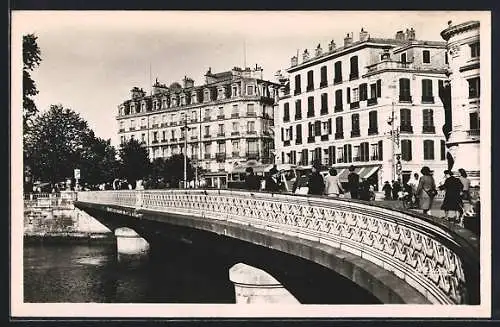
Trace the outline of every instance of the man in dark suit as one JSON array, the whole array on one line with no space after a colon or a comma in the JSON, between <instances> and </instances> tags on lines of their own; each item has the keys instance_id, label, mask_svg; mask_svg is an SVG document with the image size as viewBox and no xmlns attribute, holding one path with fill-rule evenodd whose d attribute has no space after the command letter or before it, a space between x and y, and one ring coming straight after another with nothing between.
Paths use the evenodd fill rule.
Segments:
<instances>
[{"instance_id":1,"label":"man in dark suit","mask_svg":"<svg viewBox=\"0 0 500 327\"><path fill-rule=\"evenodd\" d=\"M246 167L246 174L245 183L246 189L251 190L260 190L261 186L261 183L259 177L254 174L253 169L252 167L248 167L247 169Z\"/></svg>"},{"instance_id":2,"label":"man in dark suit","mask_svg":"<svg viewBox=\"0 0 500 327\"><path fill-rule=\"evenodd\" d=\"M353 199L358 199L359 197L359 175L355 172L355 168L352 164L349 168L350 174L349 172L348 179L348 189L351 195L352 200Z\"/></svg>"}]
</instances>

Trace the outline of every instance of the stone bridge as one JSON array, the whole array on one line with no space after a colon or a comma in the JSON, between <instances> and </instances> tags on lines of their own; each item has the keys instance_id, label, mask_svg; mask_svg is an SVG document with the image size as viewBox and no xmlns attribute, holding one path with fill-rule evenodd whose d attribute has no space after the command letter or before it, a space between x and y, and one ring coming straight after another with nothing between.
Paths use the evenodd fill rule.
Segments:
<instances>
[{"instance_id":1,"label":"stone bridge","mask_svg":"<svg viewBox=\"0 0 500 327\"><path fill-rule=\"evenodd\" d=\"M141 227L153 222L169 226L201 231L229 239L235 239L274 250L323 266L355 283L384 303L479 304L479 243L477 237L469 231L449 224L439 219L407 211L398 211L367 202L343 199L233 190L164 190L79 192L75 206L85 211L113 230L120 227L130 227L147 240L151 238L151 232L141 231Z\"/></svg>"}]
</instances>

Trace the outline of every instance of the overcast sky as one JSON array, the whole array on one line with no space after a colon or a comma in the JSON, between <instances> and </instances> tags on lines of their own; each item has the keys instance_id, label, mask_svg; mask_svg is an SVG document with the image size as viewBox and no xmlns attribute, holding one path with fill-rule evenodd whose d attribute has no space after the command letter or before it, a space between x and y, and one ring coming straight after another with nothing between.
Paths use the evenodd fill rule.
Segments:
<instances>
[{"instance_id":1,"label":"overcast sky","mask_svg":"<svg viewBox=\"0 0 500 327\"><path fill-rule=\"evenodd\" d=\"M264 69L264 78L273 80L276 70L289 68L291 56L308 48L310 52L320 43L325 50L330 40L334 39L337 45L342 45L345 34L353 31L355 42L362 27L373 37L394 37L396 31L414 27L417 39L442 40L439 33L447 27L448 19L455 24L486 16L478 12L354 12L331 11L313 12L223 12L113 11L58 12L34 11L30 12L12 12L12 37L21 39L23 34L32 33L37 34L43 62L32 74L40 93L35 100L39 110L46 110L50 105L59 103L80 113L99 137L112 140L113 145L118 145L116 116L118 105L129 97L129 90L136 85L150 91L150 65L152 78L167 84L180 80L186 75L194 78L196 86L202 84L205 72L211 67L213 72L227 71L235 66L243 67L245 48L247 66L258 64Z\"/></svg>"}]
</instances>

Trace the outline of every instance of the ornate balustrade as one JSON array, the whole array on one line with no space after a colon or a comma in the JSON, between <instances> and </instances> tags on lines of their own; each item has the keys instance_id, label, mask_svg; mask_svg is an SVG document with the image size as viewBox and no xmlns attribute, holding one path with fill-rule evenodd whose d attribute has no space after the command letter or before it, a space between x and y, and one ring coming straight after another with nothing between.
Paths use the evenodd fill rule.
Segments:
<instances>
[{"instance_id":1,"label":"ornate balustrade","mask_svg":"<svg viewBox=\"0 0 500 327\"><path fill-rule=\"evenodd\" d=\"M479 304L479 251L477 247L477 238L466 231L430 217L404 211L400 211L351 200L281 194L227 190L197 190L102 191L78 193L78 201L106 205L115 205L133 208L137 211L147 210L180 214L184 215L236 222L320 242L364 258L393 273L424 295L431 303L450 304Z\"/></svg>"}]
</instances>

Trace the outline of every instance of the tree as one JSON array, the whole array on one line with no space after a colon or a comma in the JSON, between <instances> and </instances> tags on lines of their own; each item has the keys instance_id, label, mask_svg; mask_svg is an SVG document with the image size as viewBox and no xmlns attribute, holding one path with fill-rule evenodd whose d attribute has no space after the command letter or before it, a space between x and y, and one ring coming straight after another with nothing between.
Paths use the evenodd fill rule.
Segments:
<instances>
[{"instance_id":1,"label":"tree","mask_svg":"<svg viewBox=\"0 0 500 327\"><path fill-rule=\"evenodd\" d=\"M37 37L33 34L23 35L23 46L22 50L23 54L23 124L25 134L31 125L31 120L33 116L37 114L38 110L32 97L39 93L35 83L31 77L30 71L31 71L39 65L41 61L41 51L37 44Z\"/></svg>"},{"instance_id":2,"label":"tree","mask_svg":"<svg viewBox=\"0 0 500 327\"><path fill-rule=\"evenodd\" d=\"M165 180L169 183L171 187L179 187L179 182L184 179L184 154L177 154L168 158L165 162ZM187 158L187 179L188 181L193 179L195 170L189 158Z\"/></svg>"},{"instance_id":3,"label":"tree","mask_svg":"<svg viewBox=\"0 0 500 327\"><path fill-rule=\"evenodd\" d=\"M81 170L82 180L90 185L94 185L106 182L112 182L118 175L119 162L116 158L116 149L111 145L110 140L106 140L99 138L93 138L89 144L85 146L81 154L81 162L79 167Z\"/></svg>"},{"instance_id":4,"label":"tree","mask_svg":"<svg viewBox=\"0 0 500 327\"><path fill-rule=\"evenodd\" d=\"M51 105L48 111L36 117L30 131L25 138L26 164L31 168L32 175L36 179L53 183L61 182L73 176L73 171L76 167L81 169L82 179L91 178L91 171L99 169L99 173L106 174L106 170L112 169L105 165L113 166L112 159L114 150L110 149L109 141L104 141L96 138L93 131L88 127L88 123L81 118L79 114L61 105ZM102 174L99 178L104 178ZM96 163L103 160L104 162Z\"/></svg>"},{"instance_id":5,"label":"tree","mask_svg":"<svg viewBox=\"0 0 500 327\"><path fill-rule=\"evenodd\" d=\"M147 149L141 145L138 141L134 139L130 139L130 140L122 144L119 153L121 164L120 168L121 176L127 179L130 184L134 185L137 180L149 175L151 166Z\"/></svg>"}]
</instances>

